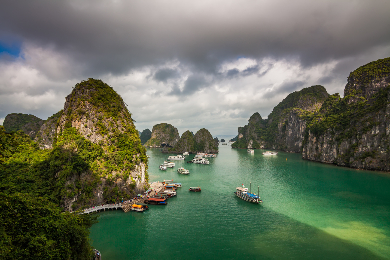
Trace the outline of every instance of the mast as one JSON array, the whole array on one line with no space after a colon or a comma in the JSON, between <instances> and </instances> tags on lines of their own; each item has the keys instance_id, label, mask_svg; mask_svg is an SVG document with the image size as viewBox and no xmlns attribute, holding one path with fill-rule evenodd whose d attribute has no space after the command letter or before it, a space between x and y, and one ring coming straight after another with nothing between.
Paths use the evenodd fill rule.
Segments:
<instances>
[{"instance_id":1,"label":"mast","mask_svg":"<svg viewBox=\"0 0 390 260\"><path fill-rule=\"evenodd\" d=\"M251 192L251 181L250 183L250 194Z\"/></svg>"},{"instance_id":2,"label":"mast","mask_svg":"<svg viewBox=\"0 0 390 260\"><path fill-rule=\"evenodd\" d=\"M259 185L258 188L258 203L260 201L259 190Z\"/></svg>"}]
</instances>

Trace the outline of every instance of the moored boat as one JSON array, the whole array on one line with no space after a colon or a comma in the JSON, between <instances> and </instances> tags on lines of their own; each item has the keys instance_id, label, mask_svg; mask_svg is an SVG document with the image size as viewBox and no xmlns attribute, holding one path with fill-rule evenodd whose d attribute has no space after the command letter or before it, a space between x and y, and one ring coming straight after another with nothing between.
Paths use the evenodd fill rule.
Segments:
<instances>
[{"instance_id":1,"label":"moored boat","mask_svg":"<svg viewBox=\"0 0 390 260\"><path fill-rule=\"evenodd\" d=\"M248 149L247 152L251 154L254 154L254 150L252 149Z\"/></svg>"},{"instance_id":2,"label":"moored boat","mask_svg":"<svg viewBox=\"0 0 390 260\"><path fill-rule=\"evenodd\" d=\"M178 173L185 175L188 175L190 173L189 170L182 167L181 166L178 170Z\"/></svg>"},{"instance_id":3,"label":"moored boat","mask_svg":"<svg viewBox=\"0 0 390 260\"><path fill-rule=\"evenodd\" d=\"M139 212L143 212L147 210L148 210L148 206L145 204L140 203L136 204L133 204L130 209L130 210Z\"/></svg>"},{"instance_id":4,"label":"moored boat","mask_svg":"<svg viewBox=\"0 0 390 260\"><path fill-rule=\"evenodd\" d=\"M189 191L196 192L201 192L201 187L191 187L190 186Z\"/></svg>"},{"instance_id":5,"label":"moored boat","mask_svg":"<svg viewBox=\"0 0 390 260\"><path fill-rule=\"evenodd\" d=\"M278 153L277 152L267 151L262 153L262 154L266 156L271 155L277 155Z\"/></svg>"},{"instance_id":6,"label":"moored boat","mask_svg":"<svg viewBox=\"0 0 390 260\"><path fill-rule=\"evenodd\" d=\"M162 165L166 166L168 168L173 168L175 165L175 163L168 161L164 161L164 163Z\"/></svg>"},{"instance_id":7,"label":"moored boat","mask_svg":"<svg viewBox=\"0 0 390 260\"><path fill-rule=\"evenodd\" d=\"M257 204L262 203L262 201L260 198L260 196L250 192L248 192L248 188L244 188L246 187L242 184L242 187L237 187L235 192L234 192L236 196L246 201ZM259 187L258 188L259 190ZM259 194L259 191L258 192Z\"/></svg>"},{"instance_id":8,"label":"moored boat","mask_svg":"<svg viewBox=\"0 0 390 260\"><path fill-rule=\"evenodd\" d=\"M169 155L168 160L183 160L186 158L182 155L177 155L175 156L170 156Z\"/></svg>"},{"instance_id":9,"label":"moored boat","mask_svg":"<svg viewBox=\"0 0 390 260\"><path fill-rule=\"evenodd\" d=\"M145 200L145 203L149 204L158 205L166 205L167 203L167 198L159 197L151 197L153 198L149 198Z\"/></svg>"},{"instance_id":10,"label":"moored boat","mask_svg":"<svg viewBox=\"0 0 390 260\"><path fill-rule=\"evenodd\" d=\"M161 170L165 170L168 168L166 166L162 164L162 165L159 166L159 169Z\"/></svg>"},{"instance_id":11,"label":"moored boat","mask_svg":"<svg viewBox=\"0 0 390 260\"><path fill-rule=\"evenodd\" d=\"M203 158L194 158L192 161L192 163L199 164L207 164L208 166L209 162L207 159Z\"/></svg>"}]
</instances>

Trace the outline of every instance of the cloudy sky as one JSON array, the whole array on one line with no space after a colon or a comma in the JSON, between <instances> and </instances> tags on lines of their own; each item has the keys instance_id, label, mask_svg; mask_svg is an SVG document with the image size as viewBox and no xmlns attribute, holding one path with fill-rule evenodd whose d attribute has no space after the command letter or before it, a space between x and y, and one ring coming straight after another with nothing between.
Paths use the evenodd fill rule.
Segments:
<instances>
[{"instance_id":1,"label":"cloudy sky","mask_svg":"<svg viewBox=\"0 0 390 260\"><path fill-rule=\"evenodd\" d=\"M349 72L371 61L390 56L390 0L319 0L315 1L287 0L199 0L195 1L177 0L55 0L0 0L0 124L8 113L29 113L45 119L63 108L65 97L76 83L89 78L101 79L115 89L127 103L138 130L151 129L155 124L165 122L174 125L181 134L188 129L195 132L204 126L214 135L236 135L238 126L243 126L254 112L259 112L266 119L272 109L290 93L320 83L331 94L339 92L342 96Z\"/></svg>"}]
</instances>

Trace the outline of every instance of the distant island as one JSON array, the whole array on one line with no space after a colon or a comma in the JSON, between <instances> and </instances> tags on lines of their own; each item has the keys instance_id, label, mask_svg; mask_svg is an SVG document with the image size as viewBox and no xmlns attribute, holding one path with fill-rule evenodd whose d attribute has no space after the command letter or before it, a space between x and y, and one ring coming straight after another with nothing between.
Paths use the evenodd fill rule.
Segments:
<instances>
[{"instance_id":1,"label":"distant island","mask_svg":"<svg viewBox=\"0 0 390 260\"><path fill-rule=\"evenodd\" d=\"M254 113L249 120L248 125L238 128L238 137L236 142L232 144L232 148L256 148L273 149L296 153L301 153L304 159L361 169L386 171L390 171L390 165L389 161L390 153L389 127L390 123L390 58L385 58L367 64L350 73L343 98L337 93L330 96L323 86L313 86L290 94L274 108L268 119L262 119L259 113Z\"/></svg>"}]
</instances>

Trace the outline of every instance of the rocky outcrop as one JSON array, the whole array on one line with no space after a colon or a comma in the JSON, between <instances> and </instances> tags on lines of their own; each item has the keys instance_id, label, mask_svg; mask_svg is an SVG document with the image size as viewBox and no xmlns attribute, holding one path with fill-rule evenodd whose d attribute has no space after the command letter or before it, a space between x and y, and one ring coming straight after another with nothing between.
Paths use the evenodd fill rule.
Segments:
<instances>
[{"instance_id":1,"label":"rocky outcrop","mask_svg":"<svg viewBox=\"0 0 390 260\"><path fill-rule=\"evenodd\" d=\"M169 152L176 153L181 153L188 152L193 154L198 152L211 153L218 153L218 143L212 136L208 130L202 127L195 135L188 130L184 132L180 139L175 146L171 149L169 149Z\"/></svg>"},{"instance_id":2,"label":"rocky outcrop","mask_svg":"<svg viewBox=\"0 0 390 260\"><path fill-rule=\"evenodd\" d=\"M214 153L218 153L218 146L210 133L207 129L203 128L202 128L194 135L195 145L195 152Z\"/></svg>"},{"instance_id":3,"label":"rocky outcrop","mask_svg":"<svg viewBox=\"0 0 390 260\"><path fill-rule=\"evenodd\" d=\"M269 148L281 150L289 152L300 153L302 150L302 142L304 138L307 118L320 109L325 99L329 96L324 87L317 85L294 92L289 95L273 109L267 120L262 119L259 113L254 113L249 120L249 124L243 127L239 127L238 132L238 140L231 146L234 148L249 148L253 149L260 148Z\"/></svg>"},{"instance_id":4,"label":"rocky outcrop","mask_svg":"<svg viewBox=\"0 0 390 260\"><path fill-rule=\"evenodd\" d=\"M195 148L195 141L193 133L188 130L187 131L183 133L181 137L174 147L169 151L171 152L178 153L182 153L186 152L190 153L194 153L196 149Z\"/></svg>"},{"instance_id":5,"label":"rocky outcrop","mask_svg":"<svg viewBox=\"0 0 390 260\"><path fill-rule=\"evenodd\" d=\"M61 116L63 111L62 110L45 120L44 122L40 128L34 140L35 141L37 142L41 150L42 149L50 149L52 148L56 138L56 133L57 128L58 120Z\"/></svg>"},{"instance_id":6,"label":"rocky outcrop","mask_svg":"<svg viewBox=\"0 0 390 260\"><path fill-rule=\"evenodd\" d=\"M6 116L3 123L4 128L6 132L15 132L21 130L26 134L30 136L31 139L34 139L43 123L45 121L33 115L29 114L15 113L11 113Z\"/></svg>"},{"instance_id":7,"label":"rocky outcrop","mask_svg":"<svg viewBox=\"0 0 390 260\"><path fill-rule=\"evenodd\" d=\"M308 123L303 149L303 158L305 159L355 168L374 170L390 171L389 159L390 159L390 79L390 57L367 64L359 68L350 74L344 93L344 98L341 98L337 95L330 96L324 103L323 107Z\"/></svg>"},{"instance_id":8,"label":"rocky outcrop","mask_svg":"<svg viewBox=\"0 0 390 260\"><path fill-rule=\"evenodd\" d=\"M122 99L111 87L99 80L91 79L76 84L71 94L67 96L63 112L58 120L56 146L74 152L89 164L89 170L78 175L70 175L65 184L68 190L68 194L64 199L64 204L67 209L76 209L83 206L118 201L123 198L130 198L147 187L147 160L145 149L141 144L138 132L135 128L132 118Z\"/></svg>"},{"instance_id":9,"label":"rocky outcrop","mask_svg":"<svg viewBox=\"0 0 390 260\"><path fill-rule=\"evenodd\" d=\"M180 136L177 129L173 126L170 124L166 123L162 123L154 126L153 126L151 138L145 143L145 146L150 147L174 147L179 140Z\"/></svg>"},{"instance_id":10,"label":"rocky outcrop","mask_svg":"<svg viewBox=\"0 0 390 260\"><path fill-rule=\"evenodd\" d=\"M149 129L145 129L144 132L143 130L141 134L140 132L140 135L141 143L144 144L151 138L152 133Z\"/></svg>"}]
</instances>

